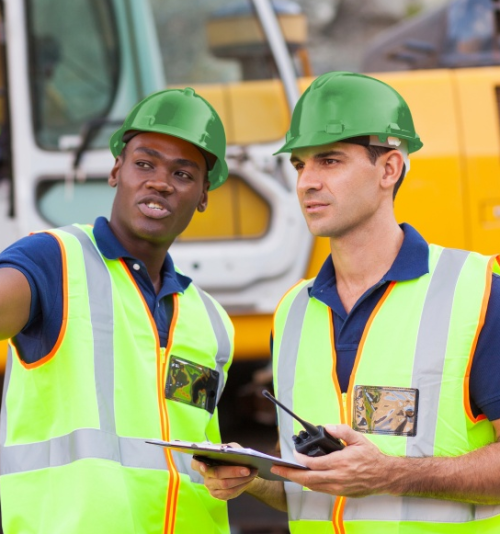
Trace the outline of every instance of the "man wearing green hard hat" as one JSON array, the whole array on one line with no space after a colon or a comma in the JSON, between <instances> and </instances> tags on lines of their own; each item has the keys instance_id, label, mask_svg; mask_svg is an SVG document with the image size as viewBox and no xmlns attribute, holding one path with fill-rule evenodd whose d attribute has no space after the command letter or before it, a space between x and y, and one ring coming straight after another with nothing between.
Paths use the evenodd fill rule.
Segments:
<instances>
[{"instance_id":1,"label":"man wearing green hard hat","mask_svg":"<svg viewBox=\"0 0 500 534\"><path fill-rule=\"evenodd\" d=\"M253 471L242 476L239 467L194 466L205 475L205 483L215 497L229 500L245 491L279 509L288 510L291 533L478 533L500 532L500 445L497 441L500 429L499 371L500 278L492 273L494 259L470 252L430 245L408 224L398 224L394 214L394 196L409 168L409 155L422 148L408 105L393 88L375 78L348 72L331 72L318 77L299 99L281 153L288 153L297 173L297 196L311 234L329 239L331 253L315 278L298 282L280 301L275 315L273 333L274 390L279 401L305 420L323 427L308 433L286 412L278 408L281 456L307 466L309 470L274 466L272 472L288 480L284 483L258 479Z\"/></svg>"},{"instance_id":2,"label":"man wearing green hard hat","mask_svg":"<svg viewBox=\"0 0 500 534\"><path fill-rule=\"evenodd\" d=\"M22 239L0 254L0 335L11 339L0 429L1 464L0 475L3 527L5 533L36 532L40 534L179 533L229 533L226 503L212 497L184 455L147 442L153 440L220 441L217 408L233 353L233 327L223 308L176 268L168 252L174 240L188 225L195 211L205 211L209 190L221 186L229 175L225 161L225 134L221 120L210 104L191 89L162 91L149 96L135 106L109 142L115 161L108 183L117 189L110 219L98 218L94 226L77 224L32 235Z\"/></svg>"}]
</instances>

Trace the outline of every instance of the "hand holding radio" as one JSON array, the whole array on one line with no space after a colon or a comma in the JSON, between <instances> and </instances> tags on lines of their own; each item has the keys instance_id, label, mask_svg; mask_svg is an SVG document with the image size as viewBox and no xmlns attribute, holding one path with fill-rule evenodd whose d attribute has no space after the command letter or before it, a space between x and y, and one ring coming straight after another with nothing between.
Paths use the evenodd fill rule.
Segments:
<instances>
[{"instance_id":1,"label":"hand holding radio","mask_svg":"<svg viewBox=\"0 0 500 534\"><path fill-rule=\"evenodd\" d=\"M304 420L299 417L286 407L268 392L264 389L263 395L281 408L290 415L301 423L305 430L299 432L299 434L292 437L297 452L312 457L322 456L342 449L345 447L343 443L326 432L323 426L317 426Z\"/></svg>"}]
</instances>

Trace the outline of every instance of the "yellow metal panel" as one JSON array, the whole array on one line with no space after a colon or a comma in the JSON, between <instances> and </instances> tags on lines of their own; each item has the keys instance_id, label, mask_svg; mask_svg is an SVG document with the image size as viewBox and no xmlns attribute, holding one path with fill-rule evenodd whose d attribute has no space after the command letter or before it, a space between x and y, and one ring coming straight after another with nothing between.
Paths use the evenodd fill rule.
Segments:
<instances>
[{"instance_id":1,"label":"yellow metal panel","mask_svg":"<svg viewBox=\"0 0 500 534\"><path fill-rule=\"evenodd\" d=\"M288 128L290 117L282 84L276 80L267 80L265 81L251 81L226 86L227 93L232 122L234 127L232 142L236 144L246 144L270 142L283 138Z\"/></svg>"},{"instance_id":2,"label":"yellow metal panel","mask_svg":"<svg viewBox=\"0 0 500 534\"><path fill-rule=\"evenodd\" d=\"M229 179L227 183L208 194L208 204L205 212L196 212L187 228L178 239L178 241L216 239L230 239L234 238L234 230L235 224L234 217L235 213L233 207L233 185Z\"/></svg>"},{"instance_id":3,"label":"yellow metal panel","mask_svg":"<svg viewBox=\"0 0 500 534\"><path fill-rule=\"evenodd\" d=\"M264 358L270 356L270 338L272 326L272 315L243 315L239 316L232 316L231 318L235 327L235 357L238 359L245 359Z\"/></svg>"},{"instance_id":4,"label":"yellow metal panel","mask_svg":"<svg viewBox=\"0 0 500 534\"><path fill-rule=\"evenodd\" d=\"M452 247L466 247L464 212L464 192L463 163L460 157L460 121L457 115L457 103L453 72L448 70L406 72L380 75L375 75L398 90L407 101L412 111L416 129L424 144L423 148L410 156L411 169L395 201L395 208L398 221L412 223L429 242Z\"/></svg>"},{"instance_id":5,"label":"yellow metal panel","mask_svg":"<svg viewBox=\"0 0 500 534\"><path fill-rule=\"evenodd\" d=\"M235 16L208 20L207 26L207 38L209 46L214 49L223 48L229 49L234 46L253 45L267 43L260 24L255 16ZM307 21L305 16L301 14L283 14L278 17L279 22L286 42L292 44L305 44L307 41Z\"/></svg>"},{"instance_id":6,"label":"yellow metal panel","mask_svg":"<svg viewBox=\"0 0 500 534\"><path fill-rule=\"evenodd\" d=\"M398 193L395 203L395 211L398 222L408 222L418 230L428 242L455 248L465 248L465 233L463 209L463 201L459 161L457 157L442 157L417 159L412 164L412 168L410 172Z\"/></svg>"},{"instance_id":7,"label":"yellow metal panel","mask_svg":"<svg viewBox=\"0 0 500 534\"><path fill-rule=\"evenodd\" d=\"M244 182L239 179L236 184L238 188L238 202L234 208L236 212L235 216L238 220L239 236L253 238L262 237L268 230L271 218L271 208L268 203Z\"/></svg>"},{"instance_id":8,"label":"yellow metal panel","mask_svg":"<svg viewBox=\"0 0 500 534\"><path fill-rule=\"evenodd\" d=\"M500 86L500 67L463 69L455 71L460 113L462 117L462 129L465 173L467 181L466 203L469 229L467 247L487 254L500 252L500 154L499 111L495 89Z\"/></svg>"},{"instance_id":9,"label":"yellow metal panel","mask_svg":"<svg viewBox=\"0 0 500 534\"><path fill-rule=\"evenodd\" d=\"M229 176L228 180L222 187L210 192L207 210L202 213L196 212L189 226L178 239L179 241L196 240L209 240L255 238L261 237L267 230L270 222L271 212L270 207L262 197L241 179L235 176Z\"/></svg>"},{"instance_id":10,"label":"yellow metal panel","mask_svg":"<svg viewBox=\"0 0 500 534\"><path fill-rule=\"evenodd\" d=\"M448 70L431 70L394 73L370 74L392 86L403 96L408 103L411 110L417 132L420 136L424 144L424 148L412 155L412 159L458 155L460 147L459 142L459 133L460 123L457 116L457 106L454 85L453 71Z\"/></svg>"}]
</instances>

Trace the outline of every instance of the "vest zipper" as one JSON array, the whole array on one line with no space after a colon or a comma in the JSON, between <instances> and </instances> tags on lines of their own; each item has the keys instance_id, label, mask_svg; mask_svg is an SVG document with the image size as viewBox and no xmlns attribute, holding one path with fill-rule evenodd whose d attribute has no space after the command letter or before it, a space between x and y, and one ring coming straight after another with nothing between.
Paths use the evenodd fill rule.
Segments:
<instances>
[{"instance_id":1,"label":"vest zipper","mask_svg":"<svg viewBox=\"0 0 500 534\"><path fill-rule=\"evenodd\" d=\"M164 391L166 383L167 371L167 366L173 342L174 337L173 333L178 319L178 294L173 294L173 313L167 347L163 348L159 347L159 340L158 336L158 354L160 365L160 369L158 385L158 392L160 403L160 411L162 423L162 438L166 441L170 441L170 431L167 404ZM169 474L164 530L164 534L173 534L175 531L175 523L180 482L180 476L175 464L171 449L164 448L164 452L167 463Z\"/></svg>"},{"instance_id":2,"label":"vest zipper","mask_svg":"<svg viewBox=\"0 0 500 534\"><path fill-rule=\"evenodd\" d=\"M362 337L359 344L354 364L350 378L347 392L341 394L341 417L342 423L352 425L352 411L350 402L352 399L352 392L357 368L360 361L362 352L367 335L373 320L376 314L394 287L395 282L391 282L384 294L371 314L365 326ZM344 509L346 504L346 497L337 497L333 509L332 520L335 534L345 534L345 530L343 518ZM336 365L336 357L333 333L333 317L331 322L332 334L332 352L334 356L334 362ZM339 391L338 381L335 371L335 377L337 381L336 385Z\"/></svg>"},{"instance_id":3,"label":"vest zipper","mask_svg":"<svg viewBox=\"0 0 500 534\"><path fill-rule=\"evenodd\" d=\"M135 287L149 319L156 343L157 375L157 393L159 414L162 440L166 441L170 441L170 433L168 413L164 391L166 382L167 368L168 359L174 337L173 333L177 322L179 309L178 302L178 294L173 294L173 313L167 346L165 349L161 348L156 324L142 293L128 267L124 260L120 258L120 262L131 282ZM175 465L171 449L164 448L164 454L166 459L169 476L165 509L165 516L163 534L174 534L177 504L180 482L180 476Z\"/></svg>"},{"instance_id":4,"label":"vest zipper","mask_svg":"<svg viewBox=\"0 0 500 534\"><path fill-rule=\"evenodd\" d=\"M330 319L330 337L332 353L332 380L337 395L339 407L339 413L342 425L347 423L347 394L341 392L336 369L337 365L337 358L335 345L332 310L329 307ZM334 530L334 534L345 534L345 531L343 521L343 513L345 505L345 497L337 496L335 499L332 512L332 525Z\"/></svg>"}]
</instances>

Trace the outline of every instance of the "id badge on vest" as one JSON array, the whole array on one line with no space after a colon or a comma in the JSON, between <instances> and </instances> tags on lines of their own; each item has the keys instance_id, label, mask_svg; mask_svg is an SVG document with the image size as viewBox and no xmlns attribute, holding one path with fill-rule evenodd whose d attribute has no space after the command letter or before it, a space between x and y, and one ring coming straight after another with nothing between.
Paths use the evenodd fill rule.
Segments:
<instances>
[{"instance_id":1,"label":"id badge on vest","mask_svg":"<svg viewBox=\"0 0 500 534\"><path fill-rule=\"evenodd\" d=\"M418 389L408 388L370 386L357 385L354 389L353 429L360 432L366 433L405 436L415 436L417 429L418 403Z\"/></svg>"},{"instance_id":2,"label":"id badge on vest","mask_svg":"<svg viewBox=\"0 0 500 534\"><path fill-rule=\"evenodd\" d=\"M165 398L187 404L195 407L204 409L211 413L215 410L219 380L219 372L208 367L205 367L197 363L172 355L170 359L165 388Z\"/></svg>"}]
</instances>

